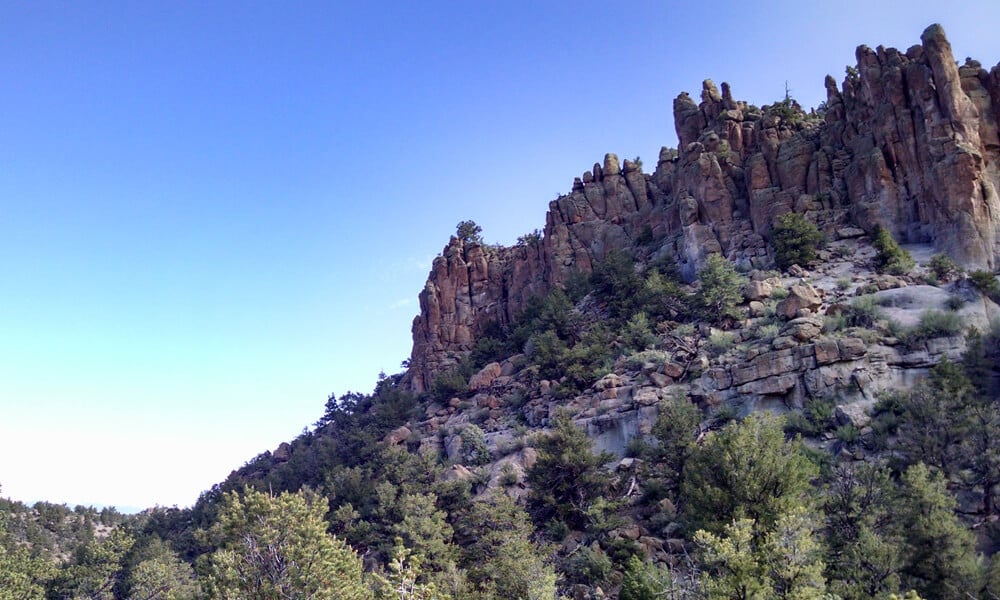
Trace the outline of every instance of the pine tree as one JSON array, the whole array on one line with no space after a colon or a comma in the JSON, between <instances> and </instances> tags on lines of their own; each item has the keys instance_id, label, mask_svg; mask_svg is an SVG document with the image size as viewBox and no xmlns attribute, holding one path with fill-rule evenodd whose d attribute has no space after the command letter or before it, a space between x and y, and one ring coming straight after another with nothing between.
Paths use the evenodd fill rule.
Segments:
<instances>
[{"instance_id":1,"label":"pine tree","mask_svg":"<svg viewBox=\"0 0 1000 600\"><path fill-rule=\"evenodd\" d=\"M464 563L468 565L470 580L480 588L486 598L516 598L528 600L550 600L556 596L556 573L551 563L545 555L550 553L549 549L537 546L532 540L534 529L527 514L505 493L497 492L484 501L475 503L463 524L468 530L471 541L464 549Z\"/></svg>"},{"instance_id":2,"label":"pine tree","mask_svg":"<svg viewBox=\"0 0 1000 600\"><path fill-rule=\"evenodd\" d=\"M284 493L278 496L247 489L242 498L236 493L227 494L217 522L209 532L209 538L219 547L207 560L207 587L211 597L227 600L269 600L275 598L297 598L315 600L361 600L370 598L370 593L362 583L361 562L353 551L340 540L326 532L324 500L306 492Z\"/></svg>"},{"instance_id":3,"label":"pine tree","mask_svg":"<svg viewBox=\"0 0 1000 600\"><path fill-rule=\"evenodd\" d=\"M944 600L966 598L979 592L981 571L975 551L975 541L971 532L962 526L954 514L955 500L945 487L945 482L941 474L933 474L924 464L917 464L907 469L902 476L900 492L896 504L900 528L904 541L903 547L907 565L904 570L906 587L912 587L926 597Z\"/></svg>"},{"instance_id":4,"label":"pine tree","mask_svg":"<svg viewBox=\"0 0 1000 600\"><path fill-rule=\"evenodd\" d=\"M811 489L810 482L817 474L817 467L802 453L800 441L785 441L781 419L767 414L752 414L741 422L730 423L721 430L709 436L703 445L695 450L684 466L682 493L686 519L692 529L704 529L717 534L734 522L746 518L753 524L756 542L763 531L772 530L780 516L801 505L808 505Z\"/></svg>"},{"instance_id":5,"label":"pine tree","mask_svg":"<svg viewBox=\"0 0 1000 600\"><path fill-rule=\"evenodd\" d=\"M531 487L528 503L529 509L538 524L558 519L572 528L583 530L593 523L593 516L589 511L593 503L606 492L610 484L610 478L603 466L614 458L607 453L593 454L591 440L584 431L577 427L565 413L560 413L554 419L552 430L536 443L537 460L527 473L527 480Z\"/></svg>"},{"instance_id":6,"label":"pine tree","mask_svg":"<svg viewBox=\"0 0 1000 600\"><path fill-rule=\"evenodd\" d=\"M903 566L902 537L894 522L896 489L886 466L863 463L858 465L846 464L839 467L825 491L823 502L826 517L828 574L831 590L846 600L864 600L899 591L900 573Z\"/></svg>"},{"instance_id":7,"label":"pine tree","mask_svg":"<svg viewBox=\"0 0 1000 600\"><path fill-rule=\"evenodd\" d=\"M700 287L695 297L695 302L703 312L700 316L711 321L720 321L727 318L734 318L738 316L736 306L742 299L741 289L745 282L745 278L737 273L731 262L720 256L714 254L708 257L706 264L698 274L698 279Z\"/></svg>"}]
</instances>

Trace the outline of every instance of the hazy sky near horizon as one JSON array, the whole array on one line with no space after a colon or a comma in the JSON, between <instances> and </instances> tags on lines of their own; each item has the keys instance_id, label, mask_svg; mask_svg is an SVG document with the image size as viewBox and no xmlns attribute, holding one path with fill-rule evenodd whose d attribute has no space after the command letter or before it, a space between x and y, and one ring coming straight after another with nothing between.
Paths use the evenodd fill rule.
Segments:
<instances>
[{"instance_id":1,"label":"hazy sky near horizon","mask_svg":"<svg viewBox=\"0 0 1000 600\"><path fill-rule=\"evenodd\" d=\"M320 417L329 394L372 390L379 372L395 373L410 351L410 326L430 264L460 220L476 219L488 241L511 244L519 235L543 226L547 204L608 151L654 166L660 146L676 144L671 109L674 96L685 90L697 96L704 78L730 82L735 96L759 105L779 100L786 88L807 108L825 99L823 79L828 72L841 80L858 44L909 47L929 23L942 22L960 62L967 54L990 66L1000 61L1000 3L992 2L630 2L197 2L152 0L145 2L8 2L0 4L0 479L2 494L16 499L126 506L185 505L255 455L293 437Z\"/></svg>"}]
</instances>

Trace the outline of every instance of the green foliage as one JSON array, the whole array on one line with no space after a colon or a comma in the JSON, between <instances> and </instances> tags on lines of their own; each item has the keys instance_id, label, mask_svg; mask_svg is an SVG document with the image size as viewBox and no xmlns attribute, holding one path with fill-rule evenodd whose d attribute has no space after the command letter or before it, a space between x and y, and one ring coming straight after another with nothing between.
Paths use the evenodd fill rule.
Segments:
<instances>
[{"instance_id":1,"label":"green foliage","mask_svg":"<svg viewBox=\"0 0 1000 600\"><path fill-rule=\"evenodd\" d=\"M785 431L791 434L799 434L809 437L817 437L833 428L834 424L835 401L829 397L811 397L805 401L802 412L792 412L787 415L785 423Z\"/></svg>"},{"instance_id":2,"label":"green foliage","mask_svg":"<svg viewBox=\"0 0 1000 600\"><path fill-rule=\"evenodd\" d=\"M531 487L528 502L529 510L537 524L555 520L563 522L576 530L584 530L594 524L593 515L588 511L594 503L607 492L610 484L610 477L603 465L614 458L606 453L595 455L591 450L592 442L585 432L576 426L566 414L560 413L554 419L550 433L538 439L536 445L537 459L534 465L527 471L526 478Z\"/></svg>"},{"instance_id":3,"label":"green foliage","mask_svg":"<svg viewBox=\"0 0 1000 600\"><path fill-rule=\"evenodd\" d=\"M143 560L130 570L127 581L130 598L137 600L192 600L201 597L201 589L191 565L183 561L174 553L164 546L160 546L155 554Z\"/></svg>"},{"instance_id":4,"label":"green foliage","mask_svg":"<svg viewBox=\"0 0 1000 600\"><path fill-rule=\"evenodd\" d=\"M831 332L846 328L855 327L866 329L875 329L885 317L883 312L875 297L870 295L865 295L856 298L849 304L842 307L840 314L835 316L828 316L824 323L824 329Z\"/></svg>"},{"instance_id":5,"label":"green foliage","mask_svg":"<svg viewBox=\"0 0 1000 600\"><path fill-rule=\"evenodd\" d=\"M733 348L735 344L735 334L727 331L713 331L708 338L708 348L713 356L718 356Z\"/></svg>"},{"instance_id":6,"label":"green foliage","mask_svg":"<svg viewBox=\"0 0 1000 600\"><path fill-rule=\"evenodd\" d=\"M307 493L284 493L278 496L247 489L242 498L236 494L227 494L218 521L207 534L218 547L207 559L205 566L207 588L211 597L232 600L283 598L305 598L343 600L369 599L372 595L362 583L360 559L345 543L327 533L325 520L326 504L322 499Z\"/></svg>"},{"instance_id":7,"label":"green foliage","mask_svg":"<svg viewBox=\"0 0 1000 600\"><path fill-rule=\"evenodd\" d=\"M421 568L423 564L421 557L405 547L401 540L397 539L388 566L388 573L374 573L371 578L375 593L374 600L449 600L449 596L438 592L437 586L432 582L426 582L427 577Z\"/></svg>"},{"instance_id":8,"label":"green foliage","mask_svg":"<svg viewBox=\"0 0 1000 600\"><path fill-rule=\"evenodd\" d=\"M896 275L900 275L910 272L916 264L908 252L901 248L887 229L878 224L874 230L872 244L877 252L874 260L876 269L880 272Z\"/></svg>"},{"instance_id":9,"label":"green foliage","mask_svg":"<svg viewBox=\"0 0 1000 600\"><path fill-rule=\"evenodd\" d=\"M556 573L547 557L549 549L536 545L532 540L534 530L526 513L506 494L498 493L491 496L485 501L476 503L464 523L474 538L463 550L464 562L469 565L469 580L488 598L522 598L534 600L550 600L556 595Z\"/></svg>"},{"instance_id":10,"label":"green foliage","mask_svg":"<svg viewBox=\"0 0 1000 600\"><path fill-rule=\"evenodd\" d=\"M699 408L685 396L670 396L659 404L659 413L651 431L657 443L648 450L649 463L654 470L654 476L663 480L669 489L675 489L680 485L682 472L689 457L696 447L695 441L700 429L702 414Z\"/></svg>"},{"instance_id":11,"label":"green foliage","mask_svg":"<svg viewBox=\"0 0 1000 600\"><path fill-rule=\"evenodd\" d=\"M618 319L626 319L637 311L641 304L641 290L643 282L636 271L634 259L625 251L620 249L614 249L607 254L603 260L595 265L590 280L594 294L598 301L606 305L612 317Z\"/></svg>"},{"instance_id":12,"label":"green foliage","mask_svg":"<svg viewBox=\"0 0 1000 600\"><path fill-rule=\"evenodd\" d=\"M473 363L471 357L465 357L451 368L438 374L433 380L431 384L431 392L434 397L439 400L446 400L456 396L460 396L464 394L468 391L468 383L469 379L473 373Z\"/></svg>"},{"instance_id":13,"label":"green foliage","mask_svg":"<svg viewBox=\"0 0 1000 600\"><path fill-rule=\"evenodd\" d=\"M954 515L955 500L948 492L943 478L932 474L923 464L917 464L907 469L902 475L900 493L897 506L901 516L901 524L905 539L904 548L907 565L903 571L905 586L914 588L925 597L947 600L966 598L978 592L980 570L975 551L975 540L971 532L964 528Z\"/></svg>"},{"instance_id":14,"label":"green foliage","mask_svg":"<svg viewBox=\"0 0 1000 600\"><path fill-rule=\"evenodd\" d=\"M122 561L136 540L121 528L117 528L105 539L94 539L77 550L73 563L61 572L51 586L58 597L66 596L75 598L80 597L95 600L110 600L114 597L113 589L122 573Z\"/></svg>"},{"instance_id":15,"label":"green foliage","mask_svg":"<svg viewBox=\"0 0 1000 600\"><path fill-rule=\"evenodd\" d=\"M613 562L598 544L592 544L581 549L569 559L567 570L572 579L577 582L592 585L598 585L608 580L612 573L614 568Z\"/></svg>"},{"instance_id":16,"label":"green foliage","mask_svg":"<svg viewBox=\"0 0 1000 600\"><path fill-rule=\"evenodd\" d=\"M632 316L626 323L623 329L622 335L622 339L625 349L638 352L651 347L657 342L657 336L653 333L651 324L647 315L643 312L639 312Z\"/></svg>"},{"instance_id":17,"label":"green foliage","mask_svg":"<svg viewBox=\"0 0 1000 600\"><path fill-rule=\"evenodd\" d=\"M492 459L492 454L487 446L484 433L481 428L474 424L470 424L461 430L460 436L462 447L462 455L466 464L477 466L488 464Z\"/></svg>"},{"instance_id":18,"label":"green foliage","mask_svg":"<svg viewBox=\"0 0 1000 600\"><path fill-rule=\"evenodd\" d=\"M638 556L631 556L628 561L618 598L620 600L658 600L665 597L673 598L675 587L672 575L668 569L643 561Z\"/></svg>"},{"instance_id":19,"label":"green foliage","mask_svg":"<svg viewBox=\"0 0 1000 600\"><path fill-rule=\"evenodd\" d=\"M392 533L404 541L405 546L421 557L421 561L430 569L437 571L444 571L456 561L458 551L452 543L454 531L447 519L448 515L437 506L437 496L432 493L404 493L397 499L396 508L403 518L393 526Z\"/></svg>"},{"instance_id":20,"label":"green foliage","mask_svg":"<svg viewBox=\"0 0 1000 600\"><path fill-rule=\"evenodd\" d=\"M995 301L1000 300L1000 283L994 273L982 270L977 270L969 273L969 280L983 295Z\"/></svg>"},{"instance_id":21,"label":"green foliage","mask_svg":"<svg viewBox=\"0 0 1000 600\"><path fill-rule=\"evenodd\" d=\"M580 392L609 371L613 357L612 338L608 329L600 324L594 324L576 342L571 345L565 341L552 329L533 336L525 348L528 359L542 377L554 380L561 380L560 393L564 396L570 396Z\"/></svg>"},{"instance_id":22,"label":"green foliage","mask_svg":"<svg viewBox=\"0 0 1000 600\"><path fill-rule=\"evenodd\" d=\"M822 497L826 519L827 543L827 573L830 590L846 600L862 600L879 597L899 590L900 572L904 564L902 552L902 535L894 519L897 515L895 508L896 491L888 468L875 464L862 463L840 465Z\"/></svg>"},{"instance_id":23,"label":"green foliage","mask_svg":"<svg viewBox=\"0 0 1000 600\"><path fill-rule=\"evenodd\" d=\"M467 243L473 243L482 244L481 232L482 234L482 228L472 220L466 220L458 223L456 227L456 237L461 240Z\"/></svg>"},{"instance_id":24,"label":"green foliage","mask_svg":"<svg viewBox=\"0 0 1000 600\"><path fill-rule=\"evenodd\" d=\"M935 338L957 336L963 331L964 325L962 317L956 313L936 310L927 310L921 314L918 324L906 334L905 341L912 343Z\"/></svg>"},{"instance_id":25,"label":"green foliage","mask_svg":"<svg viewBox=\"0 0 1000 600\"><path fill-rule=\"evenodd\" d=\"M943 359L932 369L927 380L896 396L893 409L898 417L898 439L895 446L896 453L906 464L910 465L922 462L939 470L949 476L958 473L967 454L967 450L964 446L968 440L971 415L969 410L973 401L973 388L959 365Z\"/></svg>"},{"instance_id":26,"label":"green foliage","mask_svg":"<svg viewBox=\"0 0 1000 600\"><path fill-rule=\"evenodd\" d=\"M814 534L816 527L811 514L804 506L797 506L780 515L760 540L755 532L757 525L752 519L743 518L726 525L719 536L703 530L696 533L695 540L702 549L702 559L705 569L705 586L709 600L739 598L795 598L820 600L825 597L825 581L822 574L824 566L821 557L821 546Z\"/></svg>"},{"instance_id":27,"label":"green foliage","mask_svg":"<svg viewBox=\"0 0 1000 600\"><path fill-rule=\"evenodd\" d=\"M712 255L708 257L706 265L698 274L700 286L695 298L695 303L701 310L701 316L711 321L719 322L728 318L737 318L739 314L736 307L742 299L741 289L745 283L745 278L737 273L731 262L718 255Z\"/></svg>"},{"instance_id":28,"label":"green foliage","mask_svg":"<svg viewBox=\"0 0 1000 600\"><path fill-rule=\"evenodd\" d=\"M566 294L572 303L576 303L583 299L586 295L590 293L592 288L589 275L577 270L573 270L567 277L564 288Z\"/></svg>"},{"instance_id":29,"label":"green foliage","mask_svg":"<svg viewBox=\"0 0 1000 600\"><path fill-rule=\"evenodd\" d=\"M690 311L689 300L678 284L675 272L673 277L665 274L656 268L649 270L641 290L642 310L655 320L676 319L686 318ZM676 264L673 269L676 271Z\"/></svg>"},{"instance_id":30,"label":"green foliage","mask_svg":"<svg viewBox=\"0 0 1000 600\"><path fill-rule=\"evenodd\" d=\"M43 600L45 596L45 587L53 573L53 565L46 560L30 556L28 551L11 538L7 529L7 512L0 510L0 600Z\"/></svg>"},{"instance_id":31,"label":"green foliage","mask_svg":"<svg viewBox=\"0 0 1000 600\"><path fill-rule=\"evenodd\" d=\"M946 254L939 253L932 256L928 264L928 267L936 279L941 282L945 282L949 281L962 272L962 268Z\"/></svg>"},{"instance_id":32,"label":"green foliage","mask_svg":"<svg viewBox=\"0 0 1000 600\"><path fill-rule=\"evenodd\" d=\"M685 500L685 516L691 530L704 529L719 535L727 525L744 518L750 519L758 542L764 531L772 529L780 516L801 505L807 505L811 479L817 475L817 469L802 452L800 441L785 441L780 419L764 414L753 414L741 422L728 423L724 428L708 437L704 444L695 450L684 465L682 495Z\"/></svg>"},{"instance_id":33,"label":"green foliage","mask_svg":"<svg viewBox=\"0 0 1000 600\"><path fill-rule=\"evenodd\" d=\"M805 266L815 260L817 251L823 248L826 239L813 222L806 219L802 213L790 212L778 217L777 222L772 230L771 240L775 250L775 260L777 267L783 270L795 264Z\"/></svg>"},{"instance_id":34,"label":"green foliage","mask_svg":"<svg viewBox=\"0 0 1000 600\"><path fill-rule=\"evenodd\" d=\"M540 243L542 239L542 231L536 229L531 232L518 237L516 242L516 246L536 245Z\"/></svg>"}]
</instances>

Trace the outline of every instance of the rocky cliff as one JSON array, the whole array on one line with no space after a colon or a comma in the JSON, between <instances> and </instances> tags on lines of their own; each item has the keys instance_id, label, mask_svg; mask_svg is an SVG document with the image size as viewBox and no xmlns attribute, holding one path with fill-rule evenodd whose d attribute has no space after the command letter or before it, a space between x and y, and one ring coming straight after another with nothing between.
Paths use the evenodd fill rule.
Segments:
<instances>
[{"instance_id":1,"label":"rocky cliff","mask_svg":"<svg viewBox=\"0 0 1000 600\"><path fill-rule=\"evenodd\" d=\"M859 46L856 61L839 88L832 77L826 77L827 105L806 115L790 98L762 109L734 99L728 85L704 81L699 102L682 92L672 105L680 150L663 149L653 174L642 173L641 165L610 155L574 181L571 191L550 203L543 235L507 249L452 238L435 262L420 299L420 313L413 323L413 350L405 383L417 392L427 389L435 374L453 364L490 322L510 323L529 298L564 283L573 271L588 272L615 247L675 258L685 277L691 279L709 254L722 254L746 271L773 263L767 239L775 218L789 211L803 212L834 240L885 226L902 242L927 243L965 266L994 269L1000 262L1000 169L1000 138L997 117L1000 112L1000 64L988 72L972 59L957 67L942 27L934 24L923 32L921 43L903 52L892 48Z\"/></svg>"}]
</instances>

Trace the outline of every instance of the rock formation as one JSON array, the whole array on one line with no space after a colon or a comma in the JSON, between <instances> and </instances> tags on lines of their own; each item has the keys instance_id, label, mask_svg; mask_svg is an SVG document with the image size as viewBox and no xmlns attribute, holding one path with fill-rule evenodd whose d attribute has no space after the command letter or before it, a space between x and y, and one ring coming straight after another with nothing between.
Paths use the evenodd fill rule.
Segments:
<instances>
[{"instance_id":1,"label":"rock formation","mask_svg":"<svg viewBox=\"0 0 1000 600\"><path fill-rule=\"evenodd\" d=\"M672 104L680 150L663 149L653 174L644 174L639 165L611 154L574 181L571 191L550 203L542 238L505 249L453 238L435 261L420 300L420 313L413 323L414 346L405 382L417 392L428 388L435 374L452 365L492 321L507 325L530 298L565 283L572 271L589 272L611 249L645 246L648 252L673 255L686 278L691 279L709 254L722 254L744 269L771 265L767 241L774 219L789 211L803 212L832 238L855 236L882 224L902 242L927 242L965 266L992 269L1000 265L1000 130L1000 64L988 72L972 59L957 67L941 26L931 25L923 33L920 44L904 52L891 48L859 46L856 63L839 88L833 78L826 77L827 101L821 113L804 114L790 98L762 110L734 99L728 85L704 81L699 102L684 92Z\"/></svg>"}]
</instances>

